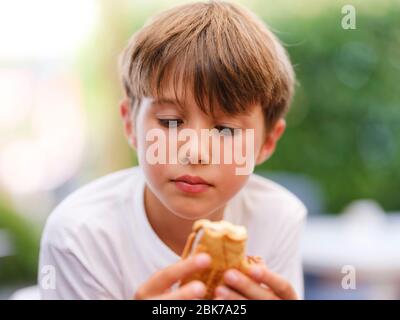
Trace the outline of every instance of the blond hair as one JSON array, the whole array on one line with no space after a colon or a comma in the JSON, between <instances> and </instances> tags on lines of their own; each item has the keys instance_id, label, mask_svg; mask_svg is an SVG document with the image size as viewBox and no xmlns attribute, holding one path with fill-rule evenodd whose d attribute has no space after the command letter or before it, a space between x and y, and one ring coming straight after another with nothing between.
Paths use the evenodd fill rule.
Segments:
<instances>
[{"instance_id":1,"label":"blond hair","mask_svg":"<svg viewBox=\"0 0 400 320\"><path fill-rule=\"evenodd\" d=\"M181 5L165 11L153 17L136 33L131 38L120 56L120 73L126 96L132 100L132 106L138 105L143 97L155 95L162 98L166 82L172 80L176 100L183 106L184 103L177 94L178 83L185 84L183 97L186 97L186 88L190 90L199 108L205 113L213 113L216 105L225 113L231 114L246 113L252 104L261 104L267 129L271 127L278 119L286 114L294 92L294 72L285 50L277 38L255 14L239 5L222 1L209 1Z\"/></svg>"}]
</instances>

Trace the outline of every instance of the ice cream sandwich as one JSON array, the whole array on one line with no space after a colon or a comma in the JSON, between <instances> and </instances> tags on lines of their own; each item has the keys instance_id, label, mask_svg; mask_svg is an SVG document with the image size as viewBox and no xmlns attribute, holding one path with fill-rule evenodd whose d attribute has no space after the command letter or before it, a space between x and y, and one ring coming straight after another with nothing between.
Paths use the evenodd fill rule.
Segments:
<instances>
[{"instance_id":1,"label":"ice cream sandwich","mask_svg":"<svg viewBox=\"0 0 400 320\"><path fill-rule=\"evenodd\" d=\"M197 272L182 280L180 284L181 286L193 280L199 280L205 283L207 288L205 299L213 299L215 288L224 282L223 275L226 270L231 268L235 268L248 275L250 264L261 262L262 258L259 256L246 256L245 252L247 239L247 229L243 226L236 225L224 220L213 222L207 219L199 219L193 225L192 232L189 236L182 254L183 259L202 252L208 253L212 259L211 267L201 272Z\"/></svg>"}]
</instances>

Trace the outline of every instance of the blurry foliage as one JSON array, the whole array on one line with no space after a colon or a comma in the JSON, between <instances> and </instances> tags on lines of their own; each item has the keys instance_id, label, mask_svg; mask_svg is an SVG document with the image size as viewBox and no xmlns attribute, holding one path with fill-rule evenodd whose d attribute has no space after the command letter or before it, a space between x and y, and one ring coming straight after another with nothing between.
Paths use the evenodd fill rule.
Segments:
<instances>
[{"instance_id":1,"label":"blurry foliage","mask_svg":"<svg viewBox=\"0 0 400 320\"><path fill-rule=\"evenodd\" d=\"M39 243L39 231L35 225L31 224L22 217L17 214L4 205L3 202L0 202L0 230L6 230L10 237L11 245L13 251L11 256L4 257L0 258L0 283L14 283L18 282L25 283L27 282L32 283L36 282L37 274Z\"/></svg>"},{"instance_id":2,"label":"blurry foliage","mask_svg":"<svg viewBox=\"0 0 400 320\"><path fill-rule=\"evenodd\" d=\"M334 9L328 9L312 17L281 19L273 24L279 37L286 45L295 68L299 84L292 108L287 118L288 127L279 144L275 155L268 161L262 165L260 169L300 172L307 174L320 183L326 198L327 212L338 212L349 202L357 198L374 198L387 210L400 210L400 200L398 194L400 187L400 102L399 86L400 76L400 6L392 6L382 15L373 15L357 10L357 28L353 30L344 30L341 26L342 15L339 7Z\"/></svg>"}]
</instances>

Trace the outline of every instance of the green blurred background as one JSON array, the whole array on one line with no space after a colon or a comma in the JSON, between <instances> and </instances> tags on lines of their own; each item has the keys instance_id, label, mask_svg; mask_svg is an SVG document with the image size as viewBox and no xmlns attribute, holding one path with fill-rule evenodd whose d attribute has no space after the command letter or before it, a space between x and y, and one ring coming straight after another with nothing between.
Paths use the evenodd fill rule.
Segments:
<instances>
[{"instance_id":1,"label":"green blurred background","mask_svg":"<svg viewBox=\"0 0 400 320\"><path fill-rule=\"evenodd\" d=\"M43 42L55 41L54 47L60 43L60 50L47 56L39 51L18 56L16 52L30 50L22 45L7 53L4 43L0 57L0 83L9 85L12 73L14 96L4 91L0 96L0 105L2 121L0 147L0 229L6 232L12 253L0 258L0 286L35 283L36 279L40 232L49 213L66 195L87 182L111 172L136 165L136 158L125 140L119 118L118 104L122 96L117 70L117 57L134 31L138 29L148 17L181 1L158 1L98 0L83 8L79 1L70 1L70 19L63 28L53 27L60 10L48 1L39 1L36 5L40 11L34 11L32 23L42 24L43 30L54 29L52 35ZM255 170L271 177L276 173L302 177L316 186L317 192L309 197L318 197L314 214L337 214L352 200L363 198L375 199L386 211L395 211L400 209L400 104L400 1L395 1L240 1L261 16L285 44L294 65L299 83L293 105L287 119L288 127L272 158ZM41 113L37 90L44 100L62 101L71 97L68 112ZM73 24L90 29L76 48L67 54L69 34ZM352 4L356 10L356 29L342 29L342 6ZM37 141L39 133L47 136L61 128L60 140L48 140L47 149L33 149L32 145L20 141ZM20 21L20 11L9 0L1 4L2 16L10 15ZM9 41L24 43L24 33L14 31L14 24L7 26L3 20L2 29L6 28ZM21 102L15 97L21 95L21 87L27 99ZM59 95L47 97L53 87ZM79 19L73 20L75 10L80 12ZM50 159L55 168L46 169ZM61 145L57 155L50 153ZM20 1L18 5L28 5L27 1ZM16 116L12 110L23 110ZM94 22L88 27L87 20ZM53 86L46 90L49 83Z\"/></svg>"}]
</instances>

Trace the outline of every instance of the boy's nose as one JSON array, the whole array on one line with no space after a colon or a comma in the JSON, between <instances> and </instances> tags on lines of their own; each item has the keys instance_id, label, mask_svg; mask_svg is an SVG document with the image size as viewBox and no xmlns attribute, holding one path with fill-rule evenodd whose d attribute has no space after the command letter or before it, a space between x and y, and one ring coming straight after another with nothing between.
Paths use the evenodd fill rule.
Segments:
<instances>
[{"instance_id":1,"label":"boy's nose","mask_svg":"<svg viewBox=\"0 0 400 320\"><path fill-rule=\"evenodd\" d=\"M182 156L180 151L179 153L180 157L180 163L185 164L209 164L209 143L203 139L201 139L201 135L198 131L196 135L184 143L185 147L187 153L183 152Z\"/></svg>"}]
</instances>

